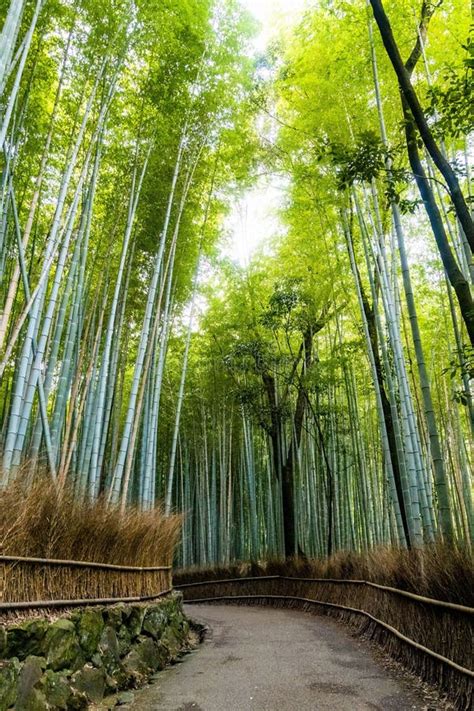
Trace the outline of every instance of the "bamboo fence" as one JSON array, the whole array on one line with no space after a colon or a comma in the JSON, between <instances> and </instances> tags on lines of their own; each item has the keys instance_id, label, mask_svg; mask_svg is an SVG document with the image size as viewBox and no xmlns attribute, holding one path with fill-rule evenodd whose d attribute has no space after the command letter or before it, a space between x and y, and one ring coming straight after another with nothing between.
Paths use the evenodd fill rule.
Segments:
<instances>
[{"instance_id":1,"label":"bamboo fence","mask_svg":"<svg viewBox=\"0 0 474 711\"><path fill-rule=\"evenodd\" d=\"M50 602L52 607L57 602L136 598L152 598L165 592L172 588L171 566L141 567L82 561L36 558L0 555L0 606L6 608L14 604L33 606L45 606L40 603Z\"/></svg>"}]
</instances>

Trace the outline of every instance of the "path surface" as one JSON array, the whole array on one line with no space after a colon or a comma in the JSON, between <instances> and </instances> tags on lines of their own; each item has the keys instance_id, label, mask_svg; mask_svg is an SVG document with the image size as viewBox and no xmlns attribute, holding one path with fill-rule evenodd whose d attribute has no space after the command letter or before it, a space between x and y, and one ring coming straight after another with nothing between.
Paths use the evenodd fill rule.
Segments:
<instances>
[{"instance_id":1,"label":"path surface","mask_svg":"<svg viewBox=\"0 0 474 711\"><path fill-rule=\"evenodd\" d=\"M136 693L129 711L305 711L309 710L352 711L405 711L426 708L422 697L402 679L394 675L375 659L369 645L351 637L345 627L325 617L316 617L297 611L259 607L186 605L187 614L211 627L205 642L181 663L158 674L154 684Z\"/></svg>"}]
</instances>

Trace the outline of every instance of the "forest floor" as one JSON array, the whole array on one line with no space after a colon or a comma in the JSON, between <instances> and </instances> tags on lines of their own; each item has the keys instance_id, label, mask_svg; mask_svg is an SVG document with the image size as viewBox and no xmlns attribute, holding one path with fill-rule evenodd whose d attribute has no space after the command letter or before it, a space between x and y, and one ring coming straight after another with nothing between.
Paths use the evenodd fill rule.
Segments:
<instances>
[{"instance_id":1,"label":"forest floor","mask_svg":"<svg viewBox=\"0 0 474 711\"><path fill-rule=\"evenodd\" d=\"M309 710L352 711L437 711L447 708L434 693L422 687L421 682L400 671L397 665L390 663L371 644L352 637L348 629L329 618L310 616L298 611L232 606L186 605L188 616L208 626L209 631L202 646L177 665L159 673L152 685L134 693L134 702L121 708L133 711L305 711Z\"/></svg>"}]
</instances>

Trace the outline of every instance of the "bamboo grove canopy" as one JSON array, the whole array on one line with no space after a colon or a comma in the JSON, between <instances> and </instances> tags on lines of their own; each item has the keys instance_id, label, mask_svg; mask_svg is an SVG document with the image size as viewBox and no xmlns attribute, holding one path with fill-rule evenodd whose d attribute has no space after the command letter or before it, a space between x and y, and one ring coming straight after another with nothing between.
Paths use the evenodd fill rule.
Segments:
<instances>
[{"instance_id":1,"label":"bamboo grove canopy","mask_svg":"<svg viewBox=\"0 0 474 711\"><path fill-rule=\"evenodd\" d=\"M472 491L474 338L472 190L474 52L467 3L457 0L313 1L293 29L284 28L262 54L255 49L256 22L235 0L14 0L0 3L0 147L3 153L0 192L0 405L1 487L23 480L26 487L45 474L83 500L102 498L111 506L151 509L159 502L184 514L178 557L186 565L285 554L323 555L341 549L363 550L381 544L416 546L441 538L470 544L474 536ZM281 189L280 224L243 268L222 247L229 229L228 215L263 176Z\"/></svg>"}]
</instances>

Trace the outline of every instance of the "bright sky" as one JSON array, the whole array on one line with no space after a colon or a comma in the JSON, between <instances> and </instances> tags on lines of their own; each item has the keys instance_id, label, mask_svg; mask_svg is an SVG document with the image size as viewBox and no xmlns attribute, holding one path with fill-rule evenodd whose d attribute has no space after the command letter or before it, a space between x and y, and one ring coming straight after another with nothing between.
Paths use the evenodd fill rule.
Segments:
<instances>
[{"instance_id":1,"label":"bright sky","mask_svg":"<svg viewBox=\"0 0 474 711\"><path fill-rule=\"evenodd\" d=\"M275 30L282 23L293 24L297 22L302 12L307 4L307 0L241 0L241 4L258 20L262 23L262 29L258 38L256 38L256 45L258 49L264 49Z\"/></svg>"},{"instance_id":2,"label":"bright sky","mask_svg":"<svg viewBox=\"0 0 474 711\"><path fill-rule=\"evenodd\" d=\"M247 265L256 247L264 240L277 232L280 227L277 212L280 205L284 187L279 179L271 176L259 179L258 183L236 203L227 221L226 227L229 234L229 241L224 253L243 266ZM274 33L283 25L292 25L298 22L309 0L241 0L242 4L262 24L261 31L254 41L256 51L263 51Z\"/></svg>"}]
</instances>

